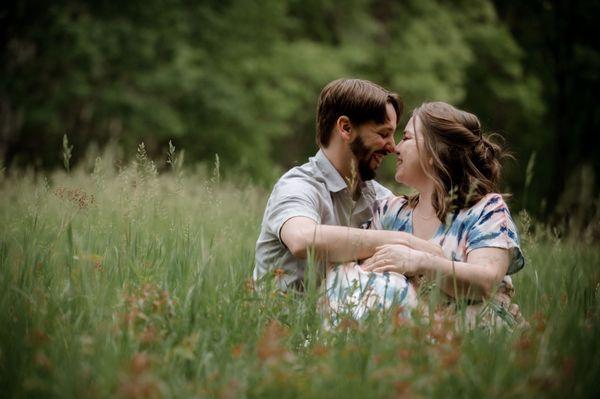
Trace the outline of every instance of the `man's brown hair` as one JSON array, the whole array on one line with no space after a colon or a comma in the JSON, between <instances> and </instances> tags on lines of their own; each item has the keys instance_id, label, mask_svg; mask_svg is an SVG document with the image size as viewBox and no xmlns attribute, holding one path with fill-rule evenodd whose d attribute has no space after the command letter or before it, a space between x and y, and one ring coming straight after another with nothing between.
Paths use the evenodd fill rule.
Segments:
<instances>
[{"instance_id":1,"label":"man's brown hair","mask_svg":"<svg viewBox=\"0 0 600 399\"><path fill-rule=\"evenodd\" d=\"M396 112L397 124L403 111L403 102L397 94L389 91L370 81L358 79L339 79L331 82L323 88L320 94L317 107L317 134L316 139L319 146L328 147L332 131L338 118L342 116L347 116L352 124L357 126L370 121L380 124L385 123L387 119L386 104L391 104Z\"/></svg>"}]
</instances>

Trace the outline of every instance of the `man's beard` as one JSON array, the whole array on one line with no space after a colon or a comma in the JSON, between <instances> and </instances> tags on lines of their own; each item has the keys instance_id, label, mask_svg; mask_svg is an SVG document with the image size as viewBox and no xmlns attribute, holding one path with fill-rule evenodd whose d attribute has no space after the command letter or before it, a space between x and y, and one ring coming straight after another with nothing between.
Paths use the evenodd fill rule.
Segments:
<instances>
[{"instance_id":1,"label":"man's beard","mask_svg":"<svg viewBox=\"0 0 600 399\"><path fill-rule=\"evenodd\" d=\"M366 181L374 179L376 175L376 170L370 167L370 163L371 157L375 152L371 153L368 147L365 146L364 142L360 136L357 136L355 140L350 143L350 148L352 152L355 156L358 161L358 174L362 181ZM384 155L387 155L387 151L384 150L380 151L375 151Z\"/></svg>"}]
</instances>

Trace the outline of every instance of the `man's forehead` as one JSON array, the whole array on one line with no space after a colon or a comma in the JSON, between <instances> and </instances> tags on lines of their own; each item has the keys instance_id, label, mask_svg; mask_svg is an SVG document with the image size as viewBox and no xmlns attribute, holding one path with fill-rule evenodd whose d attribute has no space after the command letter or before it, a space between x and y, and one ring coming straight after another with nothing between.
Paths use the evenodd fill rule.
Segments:
<instances>
[{"instance_id":1,"label":"man's forehead","mask_svg":"<svg viewBox=\"0 0 600 399\"><path fill-rule=\"evenodd\" d=\"M378 123L374 121L369 121L364 123L364 126L375 131L386 131L391 130L389 131L395 132L397 128L397 117L396 112L392 104L388 103L386 105L386 119L383 123Z\"/></svg>"},{"instance_id":2,"label":"man's forehead","mask_svg":"<svg viewBox=\"0 0 600 399\"><path fill-rule=\"evenodd\" d=\"M393 124L393 128L395 131L397 124L398 120L398 116L396 110L392 104L387 102L386 106L387 120L386 122L391 124L392 126Z\"/></svg>"}]
</instances>

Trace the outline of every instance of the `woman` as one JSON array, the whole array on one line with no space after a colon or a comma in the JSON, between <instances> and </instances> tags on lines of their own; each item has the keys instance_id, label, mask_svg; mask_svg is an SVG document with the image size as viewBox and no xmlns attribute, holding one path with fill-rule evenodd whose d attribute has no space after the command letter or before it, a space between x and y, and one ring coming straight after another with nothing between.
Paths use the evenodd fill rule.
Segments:
<instances>
[{"instance_id":1,"label":"woman","mask_svg":"<svg viewBox=\"0 0 600 399\"><path fill-rule=\"evenodd\" d=\"M480 122L475 115L457 109L446 103L434 102L424 104L415 110L406 126L403 139L396 147L397 159L396 180L415 189L417 195L394 197L376 205L369 228L403 231L441 246L445 256L415 250L401 245L388 245L380 247L373 256L359 265L353 264L343 265L329 271L327 277L327 296L332 312L350 312L353 317L362 318L370 309L387 307L395 302L409 310L418 304L414 282L416 277L425 276L433 280L439 275L442 290L450 299L458 297L476 301L496 295L501 305L507 305L512 287L509 275L521 269L524 263L515 226L505 203L497 188L500 176L502 152L500 147L482 134Z\"/></svg>"}]
</instances>

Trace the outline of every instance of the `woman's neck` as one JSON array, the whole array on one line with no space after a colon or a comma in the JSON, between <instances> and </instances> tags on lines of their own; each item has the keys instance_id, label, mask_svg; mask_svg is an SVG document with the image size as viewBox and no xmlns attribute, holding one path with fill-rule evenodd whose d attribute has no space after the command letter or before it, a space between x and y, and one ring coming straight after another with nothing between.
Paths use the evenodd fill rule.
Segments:
<instances>
[{"instance_id":1,"label":"woman's neck","mask_svg":"<svg viewBox=\"0 0 600 399\"><path fill-rule=\"evenodd\" d=\"M419 200L414 210L415 213L421 221L437 220L436 210L431 201L431 197L433 193L433 186L423 186L419 191Z\"/></svg>"},{"instance_id":2,"label":"woman's neck","mask_svg":"<svg viewBox=\"0 0 600 399\"><path fill-rule=\"evenodd\" d=\"M413 229L413 234L417 237L427 240L433 239L441 223L437 216L436 211L432 204L431 197L433 190L421 189L423 190L419 190L419 200L413 211L412 217Z\"/></svg>"},{"instance_id":3,"label":"woman's neck","mask_svg":"<svg viewBox=\"0 0 600 399\"><path fill-rule=\"evenodd\" d=\"M416 206L423 215L431 215L437 213L432 203L433 185L426 185L417 190L419 193L419 198L418 203Z\"/></svg>"}]
</instances>

